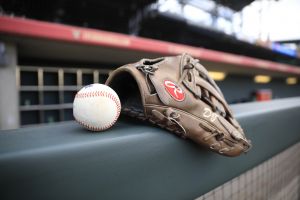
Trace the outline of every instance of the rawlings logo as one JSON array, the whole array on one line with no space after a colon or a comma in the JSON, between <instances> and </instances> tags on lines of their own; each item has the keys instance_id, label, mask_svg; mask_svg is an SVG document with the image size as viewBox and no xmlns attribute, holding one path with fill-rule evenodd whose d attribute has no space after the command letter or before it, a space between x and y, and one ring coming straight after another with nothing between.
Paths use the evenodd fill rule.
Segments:
<instances>
[{"instance_id":1,"label":"rawlings logo","mask_svg":"<svg viewBox=\"0 0 300 200\"><path fill-rule=\"evenodd\" d=\"M183 101L185 99L185 95L183 91L178 85L171 81L167 80L165 80L164 83L165 88L168 93L177 101Z\"/></svg>"}]
</instances>

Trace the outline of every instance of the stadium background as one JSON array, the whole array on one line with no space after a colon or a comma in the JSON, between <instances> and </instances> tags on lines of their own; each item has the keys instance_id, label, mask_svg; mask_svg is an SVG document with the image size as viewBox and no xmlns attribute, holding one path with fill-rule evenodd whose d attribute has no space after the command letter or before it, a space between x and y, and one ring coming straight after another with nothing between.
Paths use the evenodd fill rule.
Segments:
<instances>
[{"instance_id":1,"label":"stadium background","mask_svg":"<svg viewBox=\"0 0 300 200\"><path fill-rule=\"evenodd\" d=\"M131 0L127 1L117 0L81 0L76 2L68 0L41 1L27 0L0 0L0 130L35 127L40 124L55 124L56 122L73 120L72 111L72 103L75 94L82 86L93 83L104 83L110 72L121 65L138 60L144 57L153 58L161 56L174 55L186 52L200 59L201 63L209 70L230 104L236 104L260 101L271 102L277 99L296 97L300 95L300 33L297 15L294 11L300 8L299 2L295 0L148 0ZM299 143L279 154L266 160L260 164L208 193L199 195L199 199L298 199L300 188L299 169ZM290 163L283 168L280 163L284 161ZM276 175L281 176L275 180ZM282 35L276 34L283 31ZM289 126L288 119L285 123ZM261 178L260 173L265 175Z\"/></svg>"}]
</instances>

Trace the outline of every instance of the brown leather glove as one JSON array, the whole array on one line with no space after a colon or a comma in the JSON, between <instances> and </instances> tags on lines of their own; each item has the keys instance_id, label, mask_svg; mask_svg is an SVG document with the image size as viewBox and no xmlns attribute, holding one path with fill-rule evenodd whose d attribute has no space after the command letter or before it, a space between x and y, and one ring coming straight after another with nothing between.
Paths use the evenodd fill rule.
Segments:
<instances>
[{"instance_id":1,"label":"brown leather glove","mask_svg":"<svg viewBox=\"0 0 300 200\"><path fill-rule=\"evenodd\" d=\"M248 151L251 146L250 141L246 139L243 131L239 124L234 117L219 88L209 75L206 69L197 60L186 54L178 56L166 57L155 59L143 59L136 63L126 65L119 68L112 72L106 83L118 93L122 104L122 112L129 115L140 119L147 120L157 125L185 138L189 138L198 143L220 154L228 156L237 156L244 152Z\"/></svg>"}]
</instances>

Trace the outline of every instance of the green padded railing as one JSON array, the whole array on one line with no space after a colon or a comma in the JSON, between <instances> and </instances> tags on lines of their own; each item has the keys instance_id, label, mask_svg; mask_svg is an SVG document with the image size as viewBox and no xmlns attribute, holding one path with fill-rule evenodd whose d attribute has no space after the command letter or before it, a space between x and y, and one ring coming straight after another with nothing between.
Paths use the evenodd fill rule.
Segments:
<instances>
[{"instance_id":1,"label":"green padded railing","mask_svg":"<svg viewBox=\"0 0 300 200\"><path fill-rule=\"evenodd\" d=\"M98 199L173 199L194 199L231 179L300 141L300 98L291 98L259 103L252 103L233 105L232 109L248 136L252 141L253 147L249 153L236 158L224 157L208 151L196 145L190 141L184 140L168 132L154 126L134 120L122 119L111 129L102 133L92 133L83 129L75 122L69 122L0 132L0 199L44 199Z\"/></svg>"}]
</instances>

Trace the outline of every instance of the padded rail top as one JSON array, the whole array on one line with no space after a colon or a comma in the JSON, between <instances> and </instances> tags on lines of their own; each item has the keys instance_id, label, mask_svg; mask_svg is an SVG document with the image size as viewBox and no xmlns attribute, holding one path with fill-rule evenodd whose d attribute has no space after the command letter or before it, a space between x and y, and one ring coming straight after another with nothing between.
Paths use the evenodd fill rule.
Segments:
<instances>
[{"instance_id":1,"label":"padded rail top","mask_svg":"<svg viewBox=\"0 0 300 200\"><path fill-rule=\"evenodd\" d=\"M296 143L300 140L300 98L292 98L260 103L253 103L239 104L231 107L245 131L248 138L252 140L253 146L249 153L236 158L224 157L206 150L187 140L182 139L168 132L149 124L126 118L120 119L115 126L107 131L100 133L92 133L83 129L75 121L0 132L0 199L65 199L162 199L194 199L257 165L276 154Z\"/></svg>"}]
</instances>

